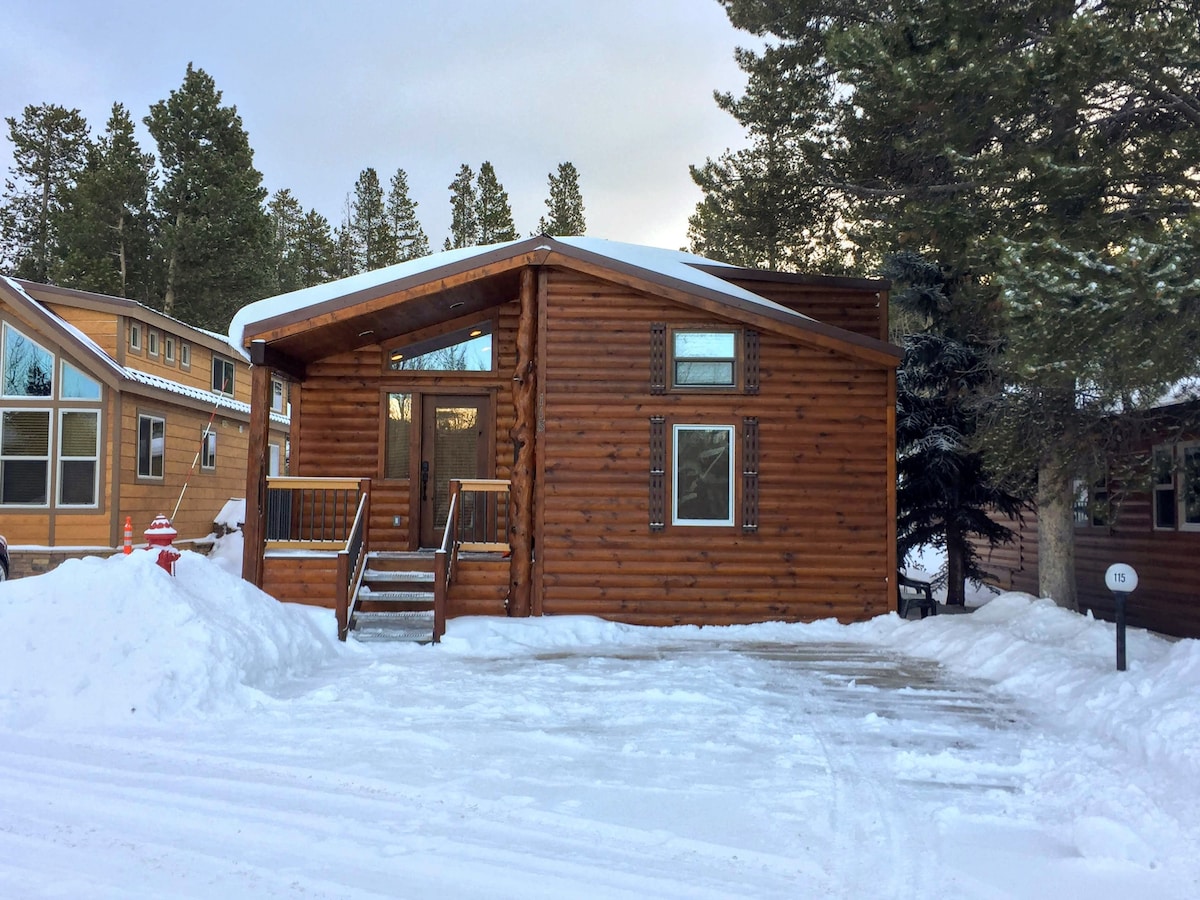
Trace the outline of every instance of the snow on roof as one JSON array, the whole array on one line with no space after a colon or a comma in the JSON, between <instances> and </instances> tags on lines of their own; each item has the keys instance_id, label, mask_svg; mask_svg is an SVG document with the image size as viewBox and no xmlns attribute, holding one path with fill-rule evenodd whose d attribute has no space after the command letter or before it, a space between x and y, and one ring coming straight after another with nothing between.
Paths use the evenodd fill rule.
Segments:
<instances>
[{"instance_id":1,"label":"snow on roof","mask_svg":"<svg viewBox=\"0 0 1200 900\"><path fill-rule=\"evenodd\" d=\"M298 311L358 292L426 273L508 247L530 245L532 249L575 249L643 270L649 273L746 302L754 303L784 315L811 322L811 318L702 270L697 266L737 268L727 264L682 251L659 248L589 237L543 237L509 242L450 250L251 303L237 312L231 321L228 340L232 347L243 353L245 329L251 324Z\"/></svg>"},{"instance_id":2,"label":"snow on roof","mask_svg":"<svg viewBox=\"0 0 1200 900\"><path fill-rule=\"evenodd\" d=\"M74 325L54 313L43 304L31 295L15 280L6 276L0 276L11 290L48 317L53 319L57 325L69 333L76 340L94 357L97 362L110 369L113 374L120 378L126 371L89 336Z\"/></svg>"},{"instance_id":3,"label":"snow on roof","mask_svg":"<svg viewBox=\"0 0 1200 900\"><path fill-rule=\"evenodd\" d=\"M229 396L183 384L163 377L132 368L125 368L124 373L129 379L143 384L193 399L216 408L223 408L249 415L251 407L247 403L236 400ZM288 425L290 421L288 415L272 412L270 416L271 420L282 425Z\"/></svg>"}]
</instances>

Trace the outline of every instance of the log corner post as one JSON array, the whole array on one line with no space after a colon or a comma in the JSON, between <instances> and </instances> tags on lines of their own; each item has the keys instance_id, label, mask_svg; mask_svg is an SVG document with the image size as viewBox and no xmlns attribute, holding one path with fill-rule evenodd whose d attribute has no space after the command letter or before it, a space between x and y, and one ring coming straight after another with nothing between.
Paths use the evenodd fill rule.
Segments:
<instances>
[{"instance_id":1,"label":"log corner post","mask_svg":"<svg viewBox=\"0 0 1200 900\"><path fill-rule=\"evenodd\" d=\"M520 305L517 339L517 359L512 384L512 394L515 422L510 432L515 452L511 478L509 543L511 548L510 577L507 612L511 616L527 617L531 615L533 552L532 540L535 457L536 386L536 269L527 266L521 273L519 301Z\"/></svg>"},{"instance_id":2,"label":"log corner post","mask_svg":"<svg viewBox=\"0 0 1200 900\"><path fill-rule=\"evenodd\" d=\"M261 589L263 582L263 561L266 507L266 471L268 452L267 442L271 401L271 373L269 367L256 360L256 356L261 357L262 342L255 341L252 347L251 390L251 406L248 441L245 520L243 528L244 538L242 578Z\"/></svg>"}]
</instances>

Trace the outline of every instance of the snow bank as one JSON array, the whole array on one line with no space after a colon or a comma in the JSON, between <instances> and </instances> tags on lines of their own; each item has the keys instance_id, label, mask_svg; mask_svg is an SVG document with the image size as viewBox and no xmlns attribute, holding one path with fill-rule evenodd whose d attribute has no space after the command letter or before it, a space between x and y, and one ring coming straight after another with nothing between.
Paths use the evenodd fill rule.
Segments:
<instances>
[{"instance_id":1,"label":"snow bank","mask_svg":"<svg viewBox=\"0 0 1200 900\"><path fill-rule=\"evenodd\" d=\"M956 671L987 679L1006 692L1021 697L1077 731L1095 735L1097 740L1123 747L1133 761L1154 766L1169 765L1192 778L1200 772L1200 641L1167 639L1137 628L1127 630L1127 672L1115 669L1115 625L1059 608L1053 601L1019 593L1005 593L969 615L940 616L900 623L897 617L889 616L899 627L882 619L851 629L873 631L872 637L902 652L936 660Z\"/></svg>"},{"instance_id":2,"label":"snow bank","mask_svg":"<svg viewBox=\"0 0 1200 900\"><path fill-rule=\"evenodd\" d=\"M156 565L156 554L139 550L130 555L67 561L52 573L0 583L0 723L15 728L47 723L83 724L143 717L159 720L192 714L248 707L267 700L261 691L309 670L337 651L330 614L281 604L198 553L183 552L174 578Z\"/></svg>"}]
</instances>

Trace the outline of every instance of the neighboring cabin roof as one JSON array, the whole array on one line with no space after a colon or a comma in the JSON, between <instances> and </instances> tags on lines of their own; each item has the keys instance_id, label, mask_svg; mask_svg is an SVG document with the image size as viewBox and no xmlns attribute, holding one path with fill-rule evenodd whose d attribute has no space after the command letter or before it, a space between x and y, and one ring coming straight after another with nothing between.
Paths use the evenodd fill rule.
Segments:
<instances>
[{"instance_id":1,"label":"neighboring cabin roof","mask_svg":"<svg viewBox=\"0 0 1200 900\"><path fill-rule=\"evenodd\" d=\"M421 325L450 317L426 298L454 289L462 298L460 315L478 312L497 299L513 299L518 269L528 265L554 265L577 269L682 300L692 299L714 306L733 319L749 317L789 334L804 334L822 344L890 366L899 362L900 350L889 344L822 323L720 277L726 270L731 278L746 278L749 272L765 280L793 280L796 276L742 269L684 252L585 237L551 237L544 235L505 243L452 250L251 303L235 314L229 329L230 344L241 349L257 338L276 342L297 359L313 359L333 348L349 350L386 339L375 326L385 321L379 310L389 308L389 296L397 298L391 307L423 301ZM823 276L803 276L808 283L844 289L886 291L888 282ZM462 280L474 275L494 281L501 287L489 298ZM328 330L330 338L320 343L312 339L318 330Z\"/></svg>"},{"instance_id":2,"label":"neighboring cabin roof","mask_svg":"<svg viewBox=\"0 0 1200 900\"><path fill-rule=\"evenodd\" d=\"M113 389L121 391L141 388L141 392L166 394L187 399L203 406L228 410L249 417L250 405L227 396L201 389L119 364L85 333L50 310L26 289L28 283L0 275L0 297L41 326L42 330L86 366L88 371ZM272 412L271 420L283 426L289 425L288 416ZM180 332L187 334L197 330L179 322ZM133 303L99 295L85 295L99 299ZM212 341L223 348L224 342ZM71 291L77 296L85 292ZM40 289L48 286L36 285Z\"/></svg>"}]
</instances>

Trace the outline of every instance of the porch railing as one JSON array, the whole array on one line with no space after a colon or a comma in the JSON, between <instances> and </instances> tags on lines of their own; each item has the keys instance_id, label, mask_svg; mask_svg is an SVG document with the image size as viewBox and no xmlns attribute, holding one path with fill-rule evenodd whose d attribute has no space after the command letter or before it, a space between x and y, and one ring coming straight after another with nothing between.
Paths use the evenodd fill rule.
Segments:
<instances>
[{"instance_id":1,"label":"porch railing","mask_svg":"<svg viewBox=\"0 0 1200 900\"><path fill-rule=\"evenodd\" d=\"M358 602L358 597L368 557L368 529L370 492L365 490L360 497L359 504L346 546L338 552L336 611L339 640L345 641L350 621Z\"/></svg>"},{"instance_id":2,"label":"porch railing","mask_svg":"<svg viewBox=\"0 0 1200 900\"><path fill-rule=\"evenodd\" d=\"M267 478L266 497L265 549L303 549L340 551L347 546L363 496L370 493L370 478L301 478L272 476Z\"/></svg>"},{"instance_id":3,"label":"porch railing","mask_svg":"<svg viewBox=\"0 0 1200 900\"><path fill-rule=\"evenodd\" d=\"M510 481L499 479L466 479L450 481L451 498L459 497L456 528L453 536L459 550L467 552L506 552L511 548L508 541L509 521L509 501Z\"/></svg>"}]
</instances>

